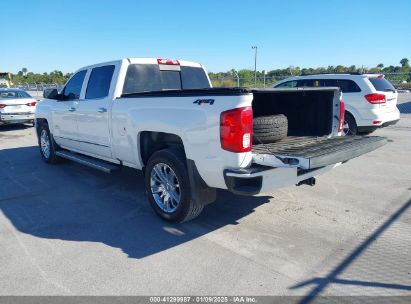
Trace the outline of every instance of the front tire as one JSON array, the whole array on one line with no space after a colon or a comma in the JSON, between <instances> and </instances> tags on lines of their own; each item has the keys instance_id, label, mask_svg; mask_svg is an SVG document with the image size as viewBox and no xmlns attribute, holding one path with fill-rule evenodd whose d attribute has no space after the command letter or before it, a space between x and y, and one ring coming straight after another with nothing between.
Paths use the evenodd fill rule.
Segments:
<instances>
[{"instance_id":1,"label":"front tire","mask_svg":"<svg viewBox=\"0 0 411 304\"><path fill-rule=\"evenodd\" d=\"M192 198L190 185L186 162L183 152L175 149L165 149L156 152L150 157L145 170L145 186L148 198L151 205L155 212L162 218L171 222L184 222L193 219L199 215L203 209L204 205L200 202L196 202Z\"/></svg>"},{"instance_id":2,"label":"front tire","mask_svg":"<svg viewBox=\"0 0 411 304\"><path fill-rule=\"evenodd\" d=\"M56 149L57 145L54 141L47 124L42 124L39 129L39 143L40 153L42 157L43 160L47 163L52 164L57 163L60 159L56 154Z\"/></svg>"}]
</instances>

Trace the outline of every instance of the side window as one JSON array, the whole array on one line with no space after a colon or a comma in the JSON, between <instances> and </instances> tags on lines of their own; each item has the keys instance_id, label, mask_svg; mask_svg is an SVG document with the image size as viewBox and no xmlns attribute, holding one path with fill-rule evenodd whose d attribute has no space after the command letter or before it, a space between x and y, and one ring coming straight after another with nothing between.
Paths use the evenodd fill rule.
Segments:
<instances>
[{"instance_id":1,"label":"side window","mask_svg":"<svg viewBox=\"0 0 411 304\"><path fill-rule=\"evenodd\" d=\"M353 81L351 80L337 79L339 80L335 80L335 86L341 87L340 88L343 93L350 93L357 92L361 92L361 91L360 87Z\"/></svg>"},{"instance_id":2,"label":"side window","mask_svg":"<svg viewBox=\"0 0 411 304\"><path fill-rule=\"evenodd\" d=\"M108 96L111 82L115 66L113 65L106 66L98 67L92 69L88 83L86 93L85 99L90 99L103 98Z\"/></svg>"},{"instance_id":3,"label":"side window","mask_svg":"<svg viewBox=\"0 0 411 304\"><path fill-rule=\"evenodd\" d=\"M318 80L308 79L301 79L303 80L298 80L297 85L299 87L314 87L315 82L319 83L318 82Z\"/></svg>"},{"instance_id":4,"label":"side window","mask_svg":"<svg viewBox=\"0 0 411 304\"><path fill-rule=\"evenodd\" d=\"M274 87L277 88L293 88L297 87L297 81L289 81L282 83Z\"/></svg>"},{"instance_id":5,"label":"side window","mask_svg":"<svg viewBox=\"0 0 411 304\"><path fill-rule=\"evenodd\" d=\"M86 74L86 70L82 70L75 74L69 81L65 87L62 92L63 98L65 100L70 100L79 99L82 86Z\"/></svg>"},{"instance_id":6,"label":"side window","mask_svg":"<svg viewBox=\"0 0 411 304\"><path fill-rule=\"evenodd\" d=\"M336 80L330 79L324 79L323 82L323 86L326 87L332 87L339 86L336 84Z\"/></svg>"},{"instance_id":7,"label":"side window","mask_svg":"<svg viewBox=\"0 0 411 304\"><path fill-rule=\"evenodd\" d=\"M321 86L332 87L339 87L343 93L361 92L361 90L357 84L354 81L345 79L324 79L326 80L321 80L323 81L323 85Z\"/></svg>"},{"instance_id":8,"label":"side window","mask_svg":"<svg viewBox=\"0 0 411 304\"><path fill-rule=\"evenodd\" d=\"M322 87L337 86L333 83L335 82L334 80L326 79L304 79L298 81L298 87Z\"/></svg>"}]
</instances>

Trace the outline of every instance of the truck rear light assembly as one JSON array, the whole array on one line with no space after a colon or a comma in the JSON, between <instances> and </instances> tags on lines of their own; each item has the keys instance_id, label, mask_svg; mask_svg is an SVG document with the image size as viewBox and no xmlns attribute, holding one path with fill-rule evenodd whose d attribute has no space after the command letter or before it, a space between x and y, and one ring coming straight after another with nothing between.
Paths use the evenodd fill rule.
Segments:
<instances>
[{"instance_id":1,"label":"truck rear light assembly","mask_svg":"<svg viewBox=\"0 0 411 304\"><path fill-rule=\"evenodd\" d=\"M4 108L8 105L3 104L0 104L0 109Z\"/></svg>"},{"instance_id":2,"label":"truck rear light assembly","mask_svg":"<svg viewBox=\"0 0 411 304\"><path fill-rule=\"evenodd\" d=\"M338 132L341 132L343 129L344 124L345 120L345 105L343 100L341 98L340 101L340 112L339 119L340 117L338 128Z\"/></svg>"},{"instance_id":3,"label":"truck rear light assembly","mask_svg":"<svg viewBox=\"0 0 411 304\"><path fill-rule=\"evenodd\" d=\"M30 106L36 106L37 103L35 102L30 102L32 103L28 103L25 105Z\"/></svg>"},{"instance_id":4,"label":"truck rear light assembly","mask_svg":"<svg viewBox=\"0 0 411 304\"><path fill-rule=\"evenodd\" d=\"M381 104L386 103L386 96L383 94L373 93L364 96L369 103L374 104Z\"/></svg>"},{"instance_id":5,"label":"truck rear light assembly","mask_svg":"<svg viewBox=\"0 0 411 304\"><path fill-rule=\"evenodd\" d=\"M382 122L380 121L373 121L374 126L375 125L378 125Z\"/></svg>"},{"instance_id":6,"label":"truck rear light assembly","mask_svg":"<svg viewBox=\"0 0 411 304\"><path fill-rule=\"evenodd\" d=\"M252 143L253 121L253 112L251 107L243 107L222 112L220 118L220 140L222 149L233 152L239 153L244 152L248 152L252 150Z\"/></svg>"},{"instance_id":7,"label":"truck rear light assembly","mask_svg":"<svg viewBox=\"0 0 411 304\"><path fill-rule=\"evenodd\" d=\"M159 64L166 65L180 65L179 61L178 60L168 59L157 59L157 63Z\"/></svg>"}]
</instances>

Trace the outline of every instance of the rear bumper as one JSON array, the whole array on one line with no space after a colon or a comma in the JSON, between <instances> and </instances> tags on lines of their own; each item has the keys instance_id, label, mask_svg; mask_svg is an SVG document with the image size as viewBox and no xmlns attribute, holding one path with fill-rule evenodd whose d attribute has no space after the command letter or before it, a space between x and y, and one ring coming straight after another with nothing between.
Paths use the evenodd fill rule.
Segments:
<instances>
[{"instance_id":1,"label":"rear bumper","mask_svg":"<svg viewBox=\"0 0 411 304\"><path fill-rule=\"evenodd\" d=\"M0 114L0 123L4 124L21 123L22 123L36 119L35 118L35 114L33 113L21 114L1 113Z\"/></svg>"},{"instance_id":2,"label":"rear bumper","mask_svg":"<svg viewBox=\"0 0 411 304\"><path fill-rule=\"evenodd\" d=\"M305 181L325 172L344 162L374 150L386 144L386 139L382 137L345 136L347 137L322 138L303 137L299 138L290 137L272 144L264 144L253 146L253 166L250 168L236 169L237 170L227 169L224 172L224 178L227 189L236 194L247 195L255 195L261 192L267 192L277 188L300 184ZM306 183L313 185L315 181L311 181Z\"/></svg>"},{"instance_id":3,"label":"rear bumper","mask_svg":"<svg viewBox=\"0 0 411 304\"><path fill-rule=\"evenodd\" d=\"M370 131L374 130L379 127L384 127L393 124L397 123L400 119L400 113L397 107L396 109L390 112L383 112L382 113L380 109L373 110L371 111L371 115L370 117L356 118L357 125L360 131L361 128L371 127ZM377 122L379 123L374 123Z\"/></svg>"},{"instance_id":4,"label":"rear bumper","mask_svg":"<svg viewBox=\"0 0 411 304\"><path fill-rule=\"evenodd\" d=\"M296 168L274 168L259 166L252 167L248 169L232 170L228 169L224 171L224 177L228 191L238 195L252 196L261 193L269 192L277 188L279 188L296 185L303 181L322 174L341 164L339 163L312 170L300 170Z\"/></svg>"},{"instance_id":5,"label":"rear bumper","mask_svg":"<svg viewBox=\"0 0 411 304\"><path fill-rule=\"evenodd\" d=\"M390 121L380 124L382 125L376 126L358 126L358 132L361 133L365 133L372 132L380 128L385 127L392 125L394 125L401 119L397 119L397 120Z\"/></svg>"}]
</instances>

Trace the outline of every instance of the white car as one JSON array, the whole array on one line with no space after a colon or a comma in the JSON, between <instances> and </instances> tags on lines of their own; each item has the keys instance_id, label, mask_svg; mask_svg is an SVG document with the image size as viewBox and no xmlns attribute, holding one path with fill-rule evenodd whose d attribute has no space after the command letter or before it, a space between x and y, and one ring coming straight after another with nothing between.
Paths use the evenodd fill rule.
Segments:
<instances>
[{"instance_id":1,"label":"white car","mask_svg":"<svg viewBox=\"0 0 411 304\"><path fill-rule=\"evenodd\" d=\"M343 94L343 98L345 105L345 122L343 131L345 134L354 135L358 133L363 133L367 134L372 132L378 128L383 127L397 123L400 118L400 113L397 107L397 101L398 93L391 83L385 79L383 74L364 74L353 73L349 74L313 74L293 77L285 79L275 84L273 88L290 88L313 87L339 87Z\"/></svg>"},{"instance_id":2,"label":"white car","mask_svg":"<svg viewBox=\"0 0 411 304\"><path fill-rule=\"evenodd\" d=\"M26 92L20 89L10 89L0 88L0 124L18 124L30 122L34 123L35 115L35 111L37 100L35 99Z\"/></svg>"},{"instance_id":3,"label":"white car","mask_svg":"<svg viewBox=\"0 0 411 304\"><path fill-rule=\"evenodd\" d=\"M84 67L74 74L59 94L56 89L44 91L45 100L36 107L36 126L41 156L46 163L56 163L59 158L66 158L106 172L125 166L144 171L145 186L149 201L154 210L164 219L179 222L186 221L199 215L205 205L216 199L216 188L227 189L236 194L253 195L280 187L305 184L314 185L315 177L333 168L340 163L369 152L385 144L386 140L382 137L340 136L343 127L344 105L340 98L341 93L338 87L328 88L249 90L238 88L212 88L206 72L200 64L188 61L147 58L128 58ZM278 128L279 120L273 118L280 116L288 120L286 137L274 142L253 142L253 136L272 135Z\"/></svg>"}]
</instances>

